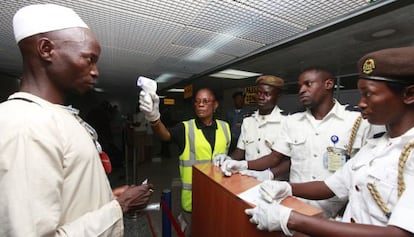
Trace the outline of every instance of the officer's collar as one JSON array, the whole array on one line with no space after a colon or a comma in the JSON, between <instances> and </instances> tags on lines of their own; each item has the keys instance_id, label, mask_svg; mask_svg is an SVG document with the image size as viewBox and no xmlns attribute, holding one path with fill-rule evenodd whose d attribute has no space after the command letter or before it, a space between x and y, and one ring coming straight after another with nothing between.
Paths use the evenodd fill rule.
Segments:
<instances>
[{"instance_id":1,"label":"officer's collar","mask_svg":"<svg viewBox=\"0 0 414 237\"><path fill-rule=\"evenodd\" d=\"M268 122L277 122L281 121L282 117L282 111L284 111L280 109L279 106L275 105L275 106L270 114L262 115L259 114L259 110L256 110L252 116L254 118L258 121L262 121L265 120Z\"/></svg>"},{"instance_id":2,"label":"officer's collar","mask_svg":"<svg viewBox=\"0 0 414 237\"><path fill-rule=\"evenodd\" d=\"M334 104L330 111L324 116L322 120L324 120L329 117L332 116L334 116L340 119L343 119L344 117L344 109L341 108L341 104L335 99L334 100ZM310 118L314 118L310 110L311 109L306 109L306 110L302 115L302 119L306 118L306 117Z\"/></svg>"}]
</instances>

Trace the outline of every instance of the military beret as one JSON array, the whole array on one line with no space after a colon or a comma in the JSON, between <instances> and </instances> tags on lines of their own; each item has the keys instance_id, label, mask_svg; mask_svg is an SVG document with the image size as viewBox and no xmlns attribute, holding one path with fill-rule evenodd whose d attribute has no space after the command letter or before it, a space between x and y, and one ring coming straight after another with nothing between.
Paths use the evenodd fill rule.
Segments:
<instances>
[{"instance_id":1,"label":"military beret","mask_svg":"<svg viewBox=\"0 0 414 237\"><path fill-rule=\"evenodd\" d=\"M265 75L258 77L256 80L256 84L263 84L276 87L278 88L282 88L284 85L284 81L282 78L271 75Z\"/></svg>"},{"instance_id":2,"label":"military beret","mask_svg":"<svg viewBox=\"0 0 414 237\"><path fill-rule=\"evenodd\" d=\"M238 96L240 96L244 97L244 93L241 91L237 91L233 93L232 98L234 98Z\"/></svg>"},{"instance_id":3,"label":"military beret","mask_svg":"<svg viewBox=\"0 0 414 237\"><path fill-rule=\"evenodd\" d=\"M391 48L375 51L367 54L361 58L358 62L358 67L359 77L363 79L375 80L391 82L403 84L410 84L414 83L414 47L404 47L402 48Z\"/></svg>"}]
</instances>

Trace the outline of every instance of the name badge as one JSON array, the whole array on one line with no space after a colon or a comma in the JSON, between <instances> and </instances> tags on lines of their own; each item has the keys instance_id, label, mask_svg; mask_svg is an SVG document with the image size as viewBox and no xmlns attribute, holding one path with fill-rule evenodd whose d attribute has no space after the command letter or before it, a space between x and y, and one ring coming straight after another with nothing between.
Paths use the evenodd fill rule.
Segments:
<instances>
[{"instance_id":1,"label":"name badge","mask_svg":"<svg viewBox=\"0 0 414 237\"><path fill-rule=\"evenodd\" d=\"M325 157L324 158L326 159L324 163L325 167L326 168L330 171L334 172L343 166L344 163L345 165L346 159L345 150L340 148L332 147L327 147L327 152Z\"/></svg>"}]
</instances>

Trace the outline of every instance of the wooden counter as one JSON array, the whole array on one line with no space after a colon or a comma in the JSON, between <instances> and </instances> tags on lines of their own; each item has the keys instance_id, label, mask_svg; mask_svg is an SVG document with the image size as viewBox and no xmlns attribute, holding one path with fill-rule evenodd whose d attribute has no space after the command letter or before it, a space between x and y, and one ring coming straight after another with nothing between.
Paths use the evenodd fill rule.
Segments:
<instances>
[{"instance_id":1,"label":"wooden counter","mask_svg":"<svg viewBox=\"0 0 414 237\"><path fill-rule=\"evenodd\" d=\"M275 232L261 231L256 228L256 225L249 222L249 216L244 213L245 209L252 207L252 204L246 202L237 196L241 193L261 182L251 177L235 174L230 177L224 177L219 167L216 167L212 164L200 164L193 166L193 182L192 189L193 193L192 204L192 237L252 237L256 236L267 237L271 237L284 236L283 232ZM323 211L304 203L293 197L288 197L281 202L281 204L291 208L305 215L310 215L321 216ZM304 236L298 233L294 236Z\"/></svg>"}]
</instances>

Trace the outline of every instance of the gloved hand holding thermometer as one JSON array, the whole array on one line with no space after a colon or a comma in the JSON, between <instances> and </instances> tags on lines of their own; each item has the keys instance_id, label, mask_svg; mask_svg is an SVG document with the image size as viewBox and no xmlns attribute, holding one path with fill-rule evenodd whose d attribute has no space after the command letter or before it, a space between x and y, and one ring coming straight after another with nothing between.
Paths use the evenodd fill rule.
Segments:
<instances>
[{"instance_id":1,"label":"gloved hand holding thermometer","mask_svg":"<svg viewBox=\"0 0 414 237\"><path fill-rule=\"evenodd\" d=\"M144 77L140 76L137 81L137 86L141 87L142 89L139 96L139 103L140 103L139 107L141 111L145 114L145 117L148 121L153 122L159 119L160 118L159 107L159 98L157 94L156 93L157 88L157 84L154 80Z\"/></svg>"}]
</instances>

